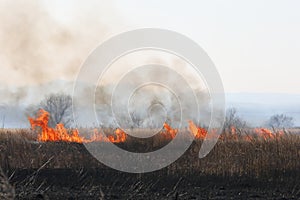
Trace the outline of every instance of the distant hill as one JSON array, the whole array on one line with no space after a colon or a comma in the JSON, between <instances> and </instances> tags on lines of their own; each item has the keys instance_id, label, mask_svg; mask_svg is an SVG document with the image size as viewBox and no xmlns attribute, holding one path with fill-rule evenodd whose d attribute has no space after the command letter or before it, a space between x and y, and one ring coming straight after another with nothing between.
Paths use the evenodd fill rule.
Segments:
<instances>
[{"instance_id":1,"label":"distant hill","mask_svg":"<svg viewBox=\"0 0 300 200\"><path fill-rule=\"evenodd\" d=\"M262 125L269 117L275 114L280 114L282 113L294 117L295 126L300 126L300 94L278 94L270 93L272 94L264 93L227 93L226 96L226 102L227 108L234 107L237 109L239 115L254 126L258 126Z\"/></svg>"}]
</instances>

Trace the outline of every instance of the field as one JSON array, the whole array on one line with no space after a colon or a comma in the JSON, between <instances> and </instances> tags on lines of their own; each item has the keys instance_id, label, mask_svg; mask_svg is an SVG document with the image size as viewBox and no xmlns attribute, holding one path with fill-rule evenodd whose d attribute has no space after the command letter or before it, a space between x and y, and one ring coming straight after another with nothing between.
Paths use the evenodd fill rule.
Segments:
<instances>
[{"instance_id":1,"label":"field","mask_svg":"<svg viewBox=\"0 0 300 200\"><path fill-rule=\"evenodd\" d=\"M36 132L28 129L12 130L5 129L0 131L0 152L1 178L0 199L10 199L11 195L18 199L300 199L300 134L286 132L281 135L271 139L265 139L253 136L250 141L243 139L248 130L242 130L246 132L233 137L231 133L224 133L214 148L207 157L199 160L198 155L202 140L195 140L185 154L174 163L161 170L143 174L132 174L120 172L109 168L100 163L89 154L83 144L68 142L41 142L36 140L37 136ZM150 150L168 142L158 137L141 144L135 141L129 140L116 144L124 149L139 150Z\"/></svg>"}]
</instances>

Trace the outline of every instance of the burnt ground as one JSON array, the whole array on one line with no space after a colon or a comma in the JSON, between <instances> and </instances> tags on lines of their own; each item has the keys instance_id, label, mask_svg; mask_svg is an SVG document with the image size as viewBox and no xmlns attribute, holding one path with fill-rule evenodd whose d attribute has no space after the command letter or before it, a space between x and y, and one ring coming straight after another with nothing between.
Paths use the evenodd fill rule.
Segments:
<instances>
[{"instance_id":1,"label":"burnt ground","mask_svg":"<svg viewBox=\"0 0 300 200\"><path fill-rule=\"evenodd\" d=\"M210 176L197 174L192 175L174 174L168 174L167 171L160 171L144 174L131 174L119 172L109 169L79 169L75 170L67 169L43 169L41 170L15 170L11 181L15 186L17 195L17 199L300 199L300 176L294 177L295 172L277 172L278 177L263 179L259 179L243 176L229 176L231 177Z\"/></svg>"}]
</instances>

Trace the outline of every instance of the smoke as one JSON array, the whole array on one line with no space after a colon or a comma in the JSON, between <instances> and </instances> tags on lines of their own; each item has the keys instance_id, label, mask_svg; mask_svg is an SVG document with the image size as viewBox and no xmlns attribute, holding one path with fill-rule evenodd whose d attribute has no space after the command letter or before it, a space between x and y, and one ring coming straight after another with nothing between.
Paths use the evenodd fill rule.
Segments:
<instances>
[{"instance_id":1,"label":"smoke","mask_svg":"<svg viewBox=\"0 0 300 200\"><path fill-rule=\"evenodd\" d=\"M18 1L0 1L0 64L2 71L0 75L0 102L8 105L37 104L46 94L63 92L70 94L73 82L81 65L92 50L98 46L102 41L110 35L110 30L119 23L113 8L106 1L104 5L93 0L88 4L77 1L73 1L66 4L61 2L47 3L40 1ZM170 66L186 78L194 89L199 91L196 95L200 95L203 90L203 83L198 81L196 77L180 59L162 53L158 55L141 52L131 55L109 68L103 87L97 87L96 97L102 119L107 119L107 124L112 124L113 120L109 98L112 91L113 82L117 80L123 72L146 63ZM131 105L136 109L131 112L143 118L145 124L149 124L153 118L149 117L146 108L152 108L154 118L159 118L164 112L160 109L161 105L165 106L167 113L174 120L179 121L178 105L173 95L158 88L149 88L143 91ZM164 73L159 69L150 72L155 79L167 80L171 87L178 88L178 76L171 73ZM184 110L193 110L190 93L184 90L178 93ZM130 77L125 80L123 84L128 86L135 85L137 81L142 80L148 77L149 73L132 73ZM120 103L123 114L127 114L126 101ZM87 92L92 89L82 83L82 90ZM120 98L128 92L121 89L118 94ZM84 97L81 105L85 105ZM203 102L207 103L207 99L203 98ZM68 87L70 91L64 91ZM161 124L161 119L158 124Z\"/></svg>"},{"instance_id":2,"label":"smoke","mask_svg":"<svg viewBox=\"0 0 300 200\"><path fill-rule=\"evenodd\" d=\"M166 56L164 52L159 55L155 52L155 55L144 52L136 52L130 54L114 63L103 75L102 79L99 83L95 95L95 104L99 121L105 126L110 125L113 127L119 126L124 127L161 127L164 121L178 127L181 122L185 125L181 118L195 120L199 115L195 100L196 96L200 99L199 106L200 116L202 123L210 120L209 104L210 98L206 87L202 79L196 76L196 74L187 63L173 56ZM151 82L166 83L162 85L151 83ZM87 93L94 90L84 89ZM83 108L85 104L81 102ZM142 85L145 83L150 85ZM89 96L88 94L81 96Z\"/></svg>"},{"instance_id":3,"label":"smoke","mask_svg":"<svg viewBox=\"0 0 300 200\"><path fill-rule=\"evenodd\" d=\"M89 4L84 4L78 1L69 2L70 6L63 3L47 3L47 5L41 1L8 1L0 1L0 64L1 68L0 79L0 90L5 99L11 98L11 102L19 102L22 98L26 98L27 91L26 87L45 84L54 80L62 80L73 81L82 63L93 49L107 36L109 28L108 27L109 21L105 22L103 14L109 15L114 13L109 5L103 6L92 0ZM57 12L55 11L59 9L66 14L57 17ZM108 10L105 14L102 10ZM42 91L35 91L38 93Z\"/></svg>"},{"instance_id":4,"label":"smoke","mask_svg":"<svg viewBox=\"0 0 300 200\"><path fill-rule=\"evenodd\" d=\"M29 3L24 1L7 1L0 6L0 44L1 58L2 62L1 67L7 72L15 78L9 77L2 75L1 80L10 83L18 84L31 83L39 83L51 80L55 78L67 78L74 77L81 63L92 49L102 40L107 28L104 24L99 22L98 18L91 18L87 12L83 17L73 16L73 19L67 24L55 20L39 1L33 1Z\"/></svg>"}]
</instances>

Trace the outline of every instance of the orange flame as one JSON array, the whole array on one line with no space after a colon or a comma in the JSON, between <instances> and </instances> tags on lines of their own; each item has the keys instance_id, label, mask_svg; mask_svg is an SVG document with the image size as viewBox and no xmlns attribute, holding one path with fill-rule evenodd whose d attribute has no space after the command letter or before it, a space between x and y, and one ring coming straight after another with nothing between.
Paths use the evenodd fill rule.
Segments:
<instances>
[{"instance_id":1,"label":"orange flame","mask_svg":"<svg viewBox=\"0 0 300 200\"><path fill-rule=\"evenodd\" d=\"M261 128L259 129L255 129L254 132L259 136L266 140L267 139L273 139L275 138L275 134L272 134L274 133L270 130L265 128Z\"/></svg>"},{"instance_id":2,"label":"orange flame","mask_svg":"<svg viewBox=\"0 0 300 200\"><path fill-rule=\"evenodd\" d=\"M51 141L57 141L74 142L78 143L89 142L99 141L108 142L118 143L123 142L126 140L126 133L120 129L116 129L115 133L116 137L112 136L108 136L108 139L101 134L96 131L98 130L95 130L93 136L89 140L79 136L79 131L76 129L72 130L70 134L62 123L56 125L56 128L54 129L48 126L49 118L49 113L42 109L38 111L38 116L36 119L28 117L30 123L33 130L38 126L43 130L39 133L38 137L38 141L44 142Z\"/></svg>"},{"instance_id":3,"label":"orange flame","mask_svg":"<svg viewBox=\"0 0 300 200\"><path fill-rule=\"evenodd\" d=\"M190 120L189 122L188 120L189 125L189 129L196 139L203 139L205 138L207 134L207 130L203 128L199 127L198 127L193 123L194 122Z\"/></svg>"},{"instance_id":4,"label":"orange flame","mask_svg":"<svg viewBox=\"0 0 300 200\"><path fill-rule=\"evenodd\" d=\"M165 134L166 138L173 139L176 135L178 131L178 129L173 129L170 125L165 122L163 125L163 126L166 131L164 134Z\"/></svg>"},{"instance_id":5,"label":"orange flame","mask_svg":"<svg viewBox=\"0 0 300 200\"><path fill-rule=\"evenodd\" d=\"M116 136L117 137L111 136L108 137L109 139L112 143L116 143L125 142L126 138L126 133L122 130L118 128L118 130L117 128L115 132Z\"/></svg>"},{"instance_id":6,"label":"orange flame","mask_svg":"<svg viewBox=\"0 0 300 200\"><path fill-rule=\"evenodd\" d=\"M106 137L104 134L99 132L95 129L90 139L86 139L83 137L79 136L79 131L76 129L71 130L67 130L62 123L57 124L55 128L48 127L49 117L49 113L42 109L38 111L37 118L28 118L32 129L35 130L37 126L41 128L41 132L39 132L37 140L42 142L53 141L60 141L81 143L94 142L103 142L122 143L126 141L127 135L122 129L118 128L115 130L114 135L110 135ZM254 129L254 135L247 134L244 136L240 136L238 137L236 129L234 126L230 126L231 139L241 139L245 141L251 142L255 139L255 135L265 140L275 139L284 135L284 131L279 131L277 135L270 130L265 128L260 128ZM194 135L195 139L206 139L208 132L205 128L197 127L190 119L189 124L189 128L190 132ZM169 124L165 122L163 126L165 130L162 133L167 140L175 138L176 134L178 133L178 129L172 128ZM210 137L215 137L213 129ZM222 134L220 138L222 140L226 138Z\"/></svg>"},{"instance_id":7,"label":"orange flame","mask_svg":"<svg viewBox=\"0 0 300 200\"><path fill-rule=\"evenodd\" d=\"M231 130L231 134L234 134L235 136L236 132L236 127L235 126L231 126L230 128Z\"/></svg>"}]
</instances>

